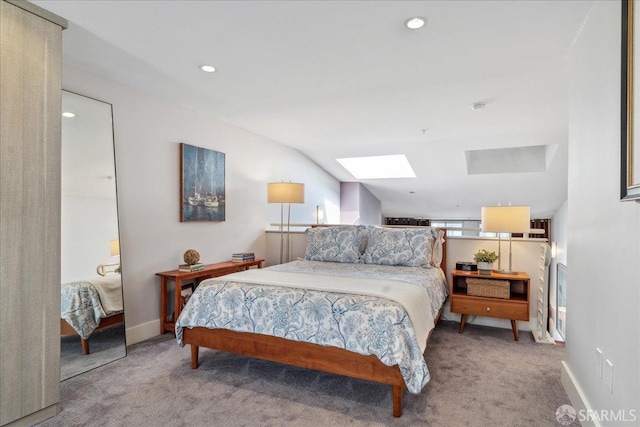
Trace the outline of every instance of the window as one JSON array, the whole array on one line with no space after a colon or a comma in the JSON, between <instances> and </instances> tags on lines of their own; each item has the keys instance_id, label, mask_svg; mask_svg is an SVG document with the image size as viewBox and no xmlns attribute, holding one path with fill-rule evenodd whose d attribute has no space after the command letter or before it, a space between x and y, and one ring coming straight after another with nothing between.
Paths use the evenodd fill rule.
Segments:
<instances>
[{"instance_id":1,"label":"window","mask_svg":"<svg viewBox=\"0 0 640 427\"><path fill-rule=\"evenodd\" d=\"M452 230L451 228L463 228L463 221L432 221L431 226L435 228L447 228L446 235L449 236L463 236L462 230Z\"/></svg>"},{"instance_id":2,"label":"window","mask_svg":"<svg viewBox=\"0 0 640 427\"><path fill-rule=\"evenodd\" d=\"M487 232L483 232L481 231L477 234L481 237L494 237L509 238L509 233L505 233ZM482 223L478 223L478 227L482 230ZM500 234L500 236L497 235Z\"/></svg>"}]
</instances>

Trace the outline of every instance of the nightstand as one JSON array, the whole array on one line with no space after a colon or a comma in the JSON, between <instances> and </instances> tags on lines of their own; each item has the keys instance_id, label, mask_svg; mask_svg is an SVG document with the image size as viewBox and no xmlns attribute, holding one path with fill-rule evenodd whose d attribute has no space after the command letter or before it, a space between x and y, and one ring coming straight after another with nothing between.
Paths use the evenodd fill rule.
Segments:
<instances>
[{"instance_id":1,"label":"nightstand","mask_svg":"<svg viewBox=\"0 0 640 427\"><path fill-rule=\"evenodd\" d=\"M160 325L162 335L167 331L175 332L175 322L180 314L182 309L181 296L182 282L188 280L195 280L197 285L201 281L210 278L217 277L245 270L251 267L261 268L265 259L257 259L241 262L224 262L205 265L203 269L191 272L182 272L178 270L174 270L156 273L161 278ZM167 321L168 281L175 281L174 294L174 310L173 321Z\"/></svg>"},{"instance_id":2,"label":"nightstand","mask_svg":"<svg viewBox=\"0 0 640 427\"><path fill-rule=\"evenodd\" d=\"M519 340L516 320L529 321L529 288L530 278L526 273L504 274L493 272L489 275L483 275L473 272L453 270L450 286L451 307L450 312L462 314L459 332L463 333L468 315L473 315L497 318L510 319L515 342Z\"/></svg>"}]
</instances>

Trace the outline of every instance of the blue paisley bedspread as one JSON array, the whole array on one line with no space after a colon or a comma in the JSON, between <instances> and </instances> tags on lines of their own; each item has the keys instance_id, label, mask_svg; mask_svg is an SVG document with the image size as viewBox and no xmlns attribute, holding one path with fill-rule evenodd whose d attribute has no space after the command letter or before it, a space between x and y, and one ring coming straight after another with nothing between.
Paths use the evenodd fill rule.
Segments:
<instances>
[{"instance_id":1,"label":"blue paisley bedspread","mask_svg":"<svg viewBox=\"0 0 640 427\"><path fill-rule=\"evenodd\" d=\"M400 303L381 297L340 292L329 292L306 289L304 283L300 283L299 288L262 285L227 280L221 277L202 281L179 316L176 325L176 335L178 342L182 347L183 328L204 327L213 329L223 328L241 332L249 332L275 336L293 340L337 347L365 355L375 355L387 366L398 365L409 391L418 394L429 380L429 373L409 315ZM402 267L380 265L301 261L295 261L290 263L274 266L267 269L334 276L342 276L402 281L421 285L427 290L424 305L436 317L448 294L445 276L440 268Z\"/></svg>"},{"instance_id":2,"label":"blue paisley bedspread","mask_svg":"<svg viewBox=\"0 0 640 427\"><path fill-rule=\"evenodd\" d=\"M61 288L61 318L67 321L82 338L88 339L91 334L98 326L101 318L106 317L106 314L100 303L99 295L95 287L89 283L85 282L73 282L75 283L63 284Z\"/></svg>"},{"instance_id":3,"label":"blue paisley bedspread","mask_svg":"<svg viewBox=\"0 0 640 427\"><path fill-rule=\"evenodd\" d=\"M120 299L115 305L111 303L110 307L114 307L119 310L106 311L101 301L100 292L96 286L100 286L101 281L106 283L110 283L115 280L119 284L120 278L118 274L118 277L109 279L100 278L95 280L97 285L88 281L80 281L61 285L61 318L67 321L82 339L88 339L95 329L99 326L101 319L122 312L122 299L120 293Z\"/></svg>"}]
</instances>

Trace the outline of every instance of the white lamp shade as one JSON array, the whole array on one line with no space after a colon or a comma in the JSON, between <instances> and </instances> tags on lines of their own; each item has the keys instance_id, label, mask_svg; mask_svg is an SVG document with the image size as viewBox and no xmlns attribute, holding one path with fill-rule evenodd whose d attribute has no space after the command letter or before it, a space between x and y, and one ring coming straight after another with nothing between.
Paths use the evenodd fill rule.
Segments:
<instances>
[{"instance_id":1,"label":"white lamp shade","mask_svg":"<svg viewBox=\"0 0 640 427\"><path fill-rule=\"evenodd\" d=\"M276 183L268 183L268 203L297 203L299 204L304 203L304 183L280 182Z\"/></svg>"},{"instance_id":2,"label":"white lamp shade","mask_svg":"<svg viewBox=\"0 0 640 427\"><path fill-rule=\"evenodd\" d=\"M111 256L116 256L120 255L119 239L115 239L110 241L110 252Z\"/></svg>"},{"instance_id":3,"label":"white lamp shade","mask_svg":"<svg viewBox=\"0 0 640 427\"><path fill-rule=\"evenodd\" d=\"M494 207L481 207L481 214L482 231L487 232L529 233L530 229L530 207L526 206L496 206Z\"/></svg>"}]
</instances>

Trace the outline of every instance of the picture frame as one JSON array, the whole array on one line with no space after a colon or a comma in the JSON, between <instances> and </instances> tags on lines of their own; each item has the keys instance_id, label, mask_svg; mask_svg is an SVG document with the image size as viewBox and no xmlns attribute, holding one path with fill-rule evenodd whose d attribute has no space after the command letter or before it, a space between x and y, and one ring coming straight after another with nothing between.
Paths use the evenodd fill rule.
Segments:
<instances>
[{"instance_id":1,"label":"picture frame","mask_svg":"<svg viewBox=\"0 0 640 427\"><path fill-rule=\"evenodd\" d=\"M180 143L180 222L201 221L226 221L225 169L225 154L220 152L183 143Z\"/></svg>"},{"instance_id":2,"label":"picture frame","mask_svg":"<svg viewBox=\"0 0 640 427\"><path fill-rule=\"evenodd\" d=\"M557 264L556 287L556 312L555 317L556 323L555 328L564 340L565 339L566 329L566 305L567 269L566 265L559 263Z\"/></svg>"},{"instance_id":3,"label":"picture frame","mask_svg":"<svg viewBox=\"0 0 640 427\"><path fill-rule=\"evenodd\" d=\"M636 66L636 61L640 59L640 42L635 42L635 29L640 27L640 11L636 13L639 0L622 0L622 19L621 26L622 30L621 75L622 86L621 91L621 138L620 199L623 201L640 199L640 125L635 126L636 117L640 112L640 108L635 109L635 99L640 100L640 83L634 84L640 81L640 64ZM640 116L636 122L640 123Z\"/></svg>"}]
</instances>

